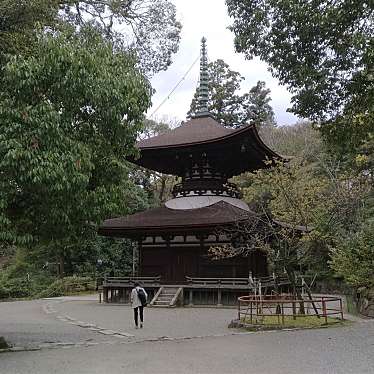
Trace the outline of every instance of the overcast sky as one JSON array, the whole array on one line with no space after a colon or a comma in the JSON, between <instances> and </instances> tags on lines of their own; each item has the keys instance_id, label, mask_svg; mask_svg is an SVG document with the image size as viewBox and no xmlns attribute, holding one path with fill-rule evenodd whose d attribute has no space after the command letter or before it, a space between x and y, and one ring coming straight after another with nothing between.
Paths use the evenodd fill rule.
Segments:
<instances>
[{"instance_id":1,"label":"overcast sky","mask_svg":"<svg viewBox=\"0 0 374 374\"><path fill-rule=\"evenodd\" d=\"M199 55L200 47L200 40L204 35L207 39L207 48L209 61L221 59L228 63L231 69L239 72L245 79L242 84L243 89L248 89L255 85L258 80L266 81L266 86L271 89L271 104L275 112L277 123L281 125L295 123L298 118L285 111L290 105L290 95L285 87L279 85L278 81L267 71L267 64L257 59L249 61L244 59L243 55L235 53L233 43L234 35L226 28L230 23L230 19L227 14L227 9L224 0L171 0L176 5L178 18L181 22L183 27L181 35L181 40L178 53L173 56L173 62L167 71L159 72L152 80L152 84L156 91L152 99L153 106L148 113L148 117L152 114L186 72ZM184 120L197 85L199 70L199 62L197 62L179 87L161 107L155 113L155 119L169 118L180 120Z\"/></svg>"}]
</instances>

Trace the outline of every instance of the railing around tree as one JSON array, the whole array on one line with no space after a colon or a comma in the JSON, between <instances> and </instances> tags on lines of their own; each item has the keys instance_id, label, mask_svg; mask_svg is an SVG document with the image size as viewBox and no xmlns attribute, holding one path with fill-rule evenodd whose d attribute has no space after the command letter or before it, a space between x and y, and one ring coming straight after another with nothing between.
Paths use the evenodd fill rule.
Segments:
<instances>
[{"instance_id":1,"label":"railing around tree","mask_svg":"<svg viewBox=\"0 0 374 374\"><path fill-rule=\"evenodd\" d=\"M295 320L300 317L312 317L323 318L325 324L329 324L331 318L344 319L342 303L342 299L337 297L319 297L303 300L298 300L289 294L284 295L274 295L260 296L256 295L243 296L238 298L238 321L245 325L262 325L266 323L266 317L276 317L277 324L281 325L285 325L285 319L291 317Z\"/></svg>"}]
</instances>

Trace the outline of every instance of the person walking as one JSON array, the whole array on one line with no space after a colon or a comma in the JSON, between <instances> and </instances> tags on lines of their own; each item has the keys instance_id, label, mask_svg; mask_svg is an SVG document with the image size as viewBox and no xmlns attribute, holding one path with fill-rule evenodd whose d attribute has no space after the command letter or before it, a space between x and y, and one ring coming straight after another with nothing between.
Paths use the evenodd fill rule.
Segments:
<instances>
[{"instance_id":1,"label":"person walking","mask_svg":"<svg viewBox=\"0 0 374 374\"><path fill-rule=\"evenodd\" d=\"M139 324L138 323L138 315L140 318L140 328L143 328L143 312L144 308L147 304L147 298L148 296L144 288L140 287L140 285L138 282L134 282L134 287L131 292L131 301L132 307L134 311L134 316L135 328L138 328Z\"/></svg>"}]
</instances>

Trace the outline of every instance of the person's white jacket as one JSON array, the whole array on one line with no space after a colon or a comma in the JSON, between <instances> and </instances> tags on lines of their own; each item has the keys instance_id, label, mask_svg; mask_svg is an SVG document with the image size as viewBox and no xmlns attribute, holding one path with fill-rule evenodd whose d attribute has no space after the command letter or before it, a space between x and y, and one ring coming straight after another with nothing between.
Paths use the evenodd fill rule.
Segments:
<instances>
[{"instance_id":1,"label":"person's white jacket","mask_svg":"<svg viewBox=\"0 0 374 374\"><path fill-rule=\"evenodd\" d=\"M133 287L131 294L131 300L132 308L136 308L140 306L142 306L142 304L138 296L138 290L141 289L143 290L147 298L148 296L144 288L138 286L134 288Z\"/></svg>"}]
</instances>

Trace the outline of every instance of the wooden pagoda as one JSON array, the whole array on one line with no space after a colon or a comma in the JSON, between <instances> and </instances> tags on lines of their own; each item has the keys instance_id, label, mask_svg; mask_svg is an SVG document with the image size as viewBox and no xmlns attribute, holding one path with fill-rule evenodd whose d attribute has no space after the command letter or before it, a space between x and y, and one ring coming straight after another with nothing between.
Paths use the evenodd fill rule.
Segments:
<instances>
[{"instance_id":1,"label":"wooden pagoda","mask_svg":"<svg viewBox=\"0 0 374 374\"><path fill-rule=\"evenodd\" d=\"M250 273L256 276L267 276L266 258L260 253L254 253L248 257L239 257L216 261L207 256L209 246L227 243L228 239L220 229L251 217L251 212L247 204L240 199L240 192L235 184L228 182L229 178L247 171L252 171L267 167L266 161L281 158L262 142L253 124L236 129L226 128L216 121L208 110L208 84L207 61L205 42L203 37L201 53L199 93L198 97L199 111L194 117L167 133L137 142L141 157L130 161L138 165L155 171L180 177L181 182L173 187L173 198L160 207L122 217L105 220L99 229L99 234L106 236L129 238L139 242L138 277L157 277L162 284L184 284L192 279L215 278L247 278Z\"/></svg>"}]
</instances>

